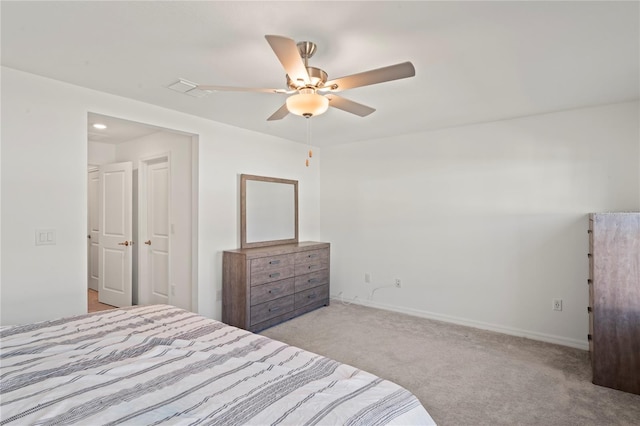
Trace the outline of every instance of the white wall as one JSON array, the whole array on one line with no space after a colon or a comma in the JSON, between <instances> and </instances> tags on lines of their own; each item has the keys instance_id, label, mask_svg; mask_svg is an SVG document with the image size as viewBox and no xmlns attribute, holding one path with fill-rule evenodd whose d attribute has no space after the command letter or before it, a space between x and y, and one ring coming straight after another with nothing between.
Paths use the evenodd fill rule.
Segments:
<instances>
[{"instance_id":1,"label":"white wall","mask_svg":"<svg viewBox=\"0 0 640 426\"><path fill-rule=\"evenodd\" d=\"M639 107L636 102L527 117L324 148L322 162L321 219L322 239L332 243L332 294L377 306L583 348L587 348L588 318L587 214L593 211L640 210L639 156L640 152ZM402 289L388 288L377 290L372 300L368 300L373 288L391 284L394 277L402 278ZM553 312L552 298L563 298L563 312ZM364 272L372 273L373 284L364 284Z\"/></svg>"},{"instance_id":2,"label":"white wall","mask_svg":"<svg viewBox=\"0 0 640 426\"><path fill-rule=\"evenodd\" d=\"M87 112L93 112L199 135L197 150L198 267L194 277L197 302L192 309L212 318L220 318L220 303L215 301L216 290L221 288L221 251L239 246L239 173L246 173L300 180L300 239L332 242L332 292L385 307L585 348L587 291L587 212L640 209L640 141L637 102L570 111L331 147L315 150L312 167L304 167L305 146L104 93L94 91L2 67L1 243L0 320L2 324L20 323L86 312L86 220ZM403 279L403 289L379 289L371 302L366 300L373 286L363 283L364 272L372 272L374 285L388 285L395 276ZM36 228L55 228L58 240L55 246L34 246L34 233ZM563 298L564 311L551 312L551 298Z\"/></svg>"},{"instance_id":3,"label":"white wall","mask_svg":"<svg viewBox=\"0 0 640 426\"><path fill-rule=\"evenodd\" d=\"M1 166L2 224L0 324L15 324L87 312L86 292L87 124L88 111L199 135L196 159L200 166L196 183L198 190L197 252L198 266L195 276L197 300L194 311L213 318L220 318L220 302L215 302L216 290L221 288L221 251L239 247L239 174L246 173L299 180L300 200L300 240L319 240L319 167L304 167L306 149L304 145L247 131L174 111L44 78L2 66L1 74L2 162ZM34 233L36 228L54 228L57 232L57 246L34 246ZM318 158L321 150L315 149Z\"/></svg>"},{"instance_id":4,"label":"white wall","mask_svg":"<svg viewBox=\"0 0 640 426\"><path fill-rule=\"evenodd\" d=\"M88 141L88 165L96 166L104 164L109 164L115 162L116 154L116 149L117 145L113 144L97 142L93 141Z\"/></svg>"},{"instance_id":5,"label":"white wall","mask_svg":"<svg viewBox=\"0 0 640 426\"><path fill-rule=\"evenodd\" d=\"M191 195L191 136L184 135L162 131L116 145L116 162L133 161L133 167L138 173L138 180L140 179L139 160L153 156L169 155L170 159L170 215L173 228L170 251L171 259L169 284L175 286L175 293L170 296L171 304L186 309L191 309L191 229L191 208L192 204ZM135 237L138 242L138 249L142 243L140 238ZM134 275L134 284L138 281Z\"/></svg>"}]
</instances>

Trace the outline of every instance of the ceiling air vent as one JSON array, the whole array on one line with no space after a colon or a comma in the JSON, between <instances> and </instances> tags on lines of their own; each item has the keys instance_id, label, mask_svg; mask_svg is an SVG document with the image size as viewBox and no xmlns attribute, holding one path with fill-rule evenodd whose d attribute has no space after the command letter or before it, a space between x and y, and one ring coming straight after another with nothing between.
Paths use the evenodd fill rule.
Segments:
<instances>
[{"instance_id":1,"label":"ceiling air vent","mask_svg":"<svg viewBox=\"0 0 640 426\"><path fill-rule=\"evenodd\" d=\"M197 84L184 79L179 79L178 81L167 87L170 89L182 93L186 94L193 97L200 98L207 96L209 92L202 90L197 88Z\"/></svg>"}]
</instances>

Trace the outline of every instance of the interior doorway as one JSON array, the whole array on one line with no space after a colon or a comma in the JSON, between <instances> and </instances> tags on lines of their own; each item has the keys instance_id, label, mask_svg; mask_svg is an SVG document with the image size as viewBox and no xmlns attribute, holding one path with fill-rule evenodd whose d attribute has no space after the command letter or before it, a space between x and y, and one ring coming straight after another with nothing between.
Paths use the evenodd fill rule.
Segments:
<instances>
[{"instance_id":1,"label":"interior doorway","mask_svg":"<svg viewBox=\"0 0 640 426\"><path fill-rule=\"evenodd\" d=\"M131 282L132 290L129 304L167 303L189 310L196 305L196 293L195 272L197 268L197 257L194 252L197 242L196 222L193 218L197 211L197 186L194 182L197 178L197 136L181 132L92 113L88 113L88 192L87 215L88 239L87 260L88 264L87 281L88 290L100 290L101 257L116 253L100 250L100 225L105 226L101 219L100 190L99 170L107 164L131 161L133 165L132 176L132 227L131 246L125 247L132 255ZM93 124L104 124L107 129L94 129Z\"/></svg>"}]
</instances>

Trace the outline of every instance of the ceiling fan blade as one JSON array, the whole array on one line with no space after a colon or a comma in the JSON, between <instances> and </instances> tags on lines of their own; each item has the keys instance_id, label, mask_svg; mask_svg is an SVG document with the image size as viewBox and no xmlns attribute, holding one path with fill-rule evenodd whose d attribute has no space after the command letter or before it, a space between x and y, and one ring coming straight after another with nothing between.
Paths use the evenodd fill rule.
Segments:
<instances>
[{"instance_id":1,"label":"ceiling fan blade","mask_svg":"<svg viewBox=\"0 0 640 426\"><path fill-rule=\"evenodd\" d=\"M280 93L285 94L290 92L283 89L277 89L255 88L236 87L230 86L226 86L204 85L198 85L197 88L201 90L208 91L225 91L248 92L252 92L275 93Z\"/></svg>"},{"instance_id":2,"label":"ceiling fan blade","mask_svg":"<svg viewBox=\"0 0 640 426\"><path fill-rule=\"evenodd\" d=\"M285 103L274 113L267 119L267 121L271 121L283 119L289 112L286 103Z\"/></svg>"},{"instance_id":3,"label":"ceiling fan blade","mask_svg":"<svg viewBox=\"0 0 640 426\"><path fill-rule=\"evenodd\" d=\"M337 95L329 94L325 96L329 99L329 106L340 109L347 112L363 117L373 113L375 109L362 104L358 103Z\"/></svg>"},{"instance_id":4,"label":"ceiling fan blade","mask_svg":"<svg viewBox=\"0 0 640 426\"><path fill-rule=\"evenodd\" d=\"M310 78L295 41L286 37L274 35L266 35L265 37L284 68L286 72L291 80L298 83L302 86L306 84L311 84Z\"/></svg>"},{"instance_id":5,"label":"ceiling fan blade","mask_svg":"<svg viewBox=\"0 0 640 426\"><path fill-rule=\"evenodd\" d=\"M333 91L338 91L395 80L411 77L415 76L415 69L411 61L385 67L343 77L326 82L323 86Z\"/></svg>"}]
</instances>

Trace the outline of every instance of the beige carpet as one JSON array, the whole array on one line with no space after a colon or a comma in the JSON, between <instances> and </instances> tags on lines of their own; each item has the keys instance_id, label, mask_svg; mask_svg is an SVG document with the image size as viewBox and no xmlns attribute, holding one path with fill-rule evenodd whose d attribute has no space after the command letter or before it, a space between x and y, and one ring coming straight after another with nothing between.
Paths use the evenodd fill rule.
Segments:
<instances>
[{"instance_id":1,"label":"beige carpet","mask_svg":"<svg viewBox=\"0 0 640 426\"><path fill-rule=\"evenodd\" d=\"M331 306L317 310L264 331L261 334L360 368L397 383L414 393L439 425L640 425L640 396L592 385L588 352L556 345L355 305L346 305L333 301Z\"/></svg>"}]
</instances>

